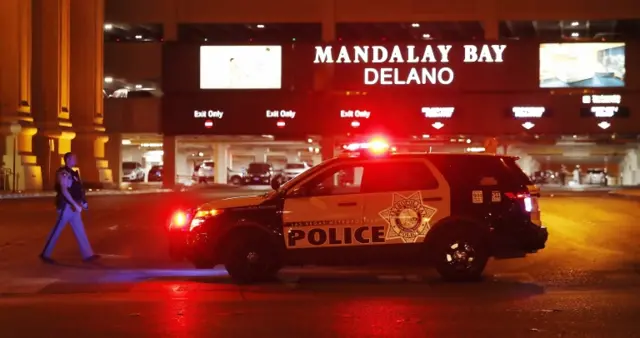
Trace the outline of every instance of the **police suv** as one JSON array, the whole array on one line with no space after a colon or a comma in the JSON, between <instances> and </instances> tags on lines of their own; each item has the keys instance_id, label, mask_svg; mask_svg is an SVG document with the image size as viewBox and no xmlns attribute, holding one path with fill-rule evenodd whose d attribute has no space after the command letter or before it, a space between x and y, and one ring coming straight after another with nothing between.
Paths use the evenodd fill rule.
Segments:
<instances>
[{"instance_id":1,"label":"police suv","mask_svg":"<svg viewBox=\"0 0 640 338\"><path fill-rule=\"evenodd\" d=\"M548 236L547 229L541 225L538 203L539 192L516 163L517 158L482 154L390 153L365 143L341 156L323 162L282 185L274 179L272 191L260 196L228 198L211 202L190 210L176 213L170 225L174 235L170 249L174 257L184 257L198 268L210 268L223 263L233 280L240 283L254 282L273 278L281 267L289 265L434 265L441 276L448 280L470 280L480 277L489 258L515 258L544 249Z\"/></svg>"}]
</instances>

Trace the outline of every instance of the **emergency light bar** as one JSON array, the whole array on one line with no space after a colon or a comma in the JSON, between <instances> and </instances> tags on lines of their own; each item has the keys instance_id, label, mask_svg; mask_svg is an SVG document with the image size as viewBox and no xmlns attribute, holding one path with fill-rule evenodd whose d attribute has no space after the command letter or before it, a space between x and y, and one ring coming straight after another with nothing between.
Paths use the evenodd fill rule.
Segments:
<instances>
[{"instance_id":1,"label":"emergency light bar","mask_svg":"<svg viewBox=\"0 0 640 338\"><path fill-rule=\"evenodd\" d=\"M370 154L376 155L380 155L389 152L389 150L393 150L395 148L390 147L389 143L381 139L374 139L370 141L362 143L353 143L343 146L345 151L353 155L354 153L364 151L368 152Z\"/></svg>"}]
</instances>

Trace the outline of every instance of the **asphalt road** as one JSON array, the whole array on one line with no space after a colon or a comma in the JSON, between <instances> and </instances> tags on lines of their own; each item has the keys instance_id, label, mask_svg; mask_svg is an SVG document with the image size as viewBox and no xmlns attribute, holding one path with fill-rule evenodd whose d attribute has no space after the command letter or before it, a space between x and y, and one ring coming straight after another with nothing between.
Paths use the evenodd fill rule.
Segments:
<instances>
[{"instance_id":1,"label":"asphalt road","mask_svg":"<svg viewBox=\"0 0 640 338\"><path fill-rule=\"evenodd\" d=\"M373 271L362 269L295 268L283 271L280 283L239 287L231 284L223 270L193 270L188 265L172 262L167 258L163 228L167 217L176 207L213 198L256 192L235 190L129 196L93 197L84 218L94 249L106 257L97 265L82 264L70 231L64 234L54 256L60 263L54 266L40 264L37 256L55 218L51 199L12 200L0 201L0 295L0 337L192 337L210 336L231 337L463 337L640 337L640 244L640 202L607 197L602 194L573 194L542 198L542 219L551 232L547 249L524 259L490 262L484 282L465 284L442 283L431 269L381 269Z\"/></svg>"}]
</instances>

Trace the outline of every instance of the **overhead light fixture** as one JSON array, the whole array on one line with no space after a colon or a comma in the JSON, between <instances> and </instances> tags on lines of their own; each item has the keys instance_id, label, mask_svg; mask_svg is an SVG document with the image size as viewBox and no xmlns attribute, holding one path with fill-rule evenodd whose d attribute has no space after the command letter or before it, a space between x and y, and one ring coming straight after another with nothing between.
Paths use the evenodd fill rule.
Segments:
<instances>
[{"instance_id":1,"label":"overhead light fixture","mask_svg":"<svg viewBox=\"0 0 640 338\"><path fill-rule=\"evenodd\" d=\"M104 82L107 83L113 83L114 80L113 77L108 76L104 78Z\"/></svg>"},{"instance_id":2,"label":"overhead light fixture","mask_svg":"<svg viewBox=\"0 0 640 338\"><path fill-rule=\"evenodd\" d=\"M426 134L423 134L422 137L423 138L425 139L430 138L430 135Z\"/></svg>"},{"instance_id":3,"label":"overhead light fixture","mask_svg":"<svg viewBox=\"0 0 640 338\"><path fill-rule=\"evenodd\" d=\"M130 145L132 144L131 140L127 139L123 139L122 141L122 145Z\"/></svg>"},{"instance_id":4,"label":"overhead light fixture","mask_svg":"<svg viewBox=\"0 0 640 338\"><path fill-rule=\"evenodd\" d=\"M263 24L259 24L255 26L260 29L266 28L265 27Z\"/></svg>"},{"instance_id":5,"label":"overhead light fixture","mask_svg":"<svg viewBox=\"0 0 640 338\"><path fill-rule=\"evenodd\" d=\"M412 26L414 28L419 28L420 26L420 24L418 23L412 23L411 27Z\"/></svg>"},{"instance_id":6,"label":"overhead light fixture","mask_svg":"<svg viewBox=\"0 0 640 338\"><path fill-rule=\"evenodd\" d=\"M598 124L598 126L602 129L608 129L611 125L610 123L606 121L603 121Z\"/></svg>"},{"instance_id":7,"label":"overhead light fixture","mask_svg":"<svg viewBox=\"0 0 640 338\"><path fill-rule=\"evenodd\" d=\"M107 30L111 30L113 29L113 25L109 23L105 23L104 26L104 30L109 31Z\"/></svg>"},{"instance_id":8,"label":"overhead light fixture","mask_svg":"<svg viewBox=\"0 0 640 338\"><path fill-rule=\"evenodd\" d=\"M431 39L431 35L426 33L424 34L423 34L422 38L426 40L427 39Z\"/></svg>"},{"instance_id":9,"label":"overhead light fixture","mask_svg":"<svg viewBox=\"0 0 640 338\"><path fill-rule=\"evenodd\" d=\"M530 122L526 122L521 125L526 129L529 130L535 126L536 125Z\"/></svg>"},{"instance_id":10,"label":"overhead light fixture","mask_svg":"<svg viewBox=\"0 0 640 338\"><path fill-rule=\"evenodd\" d=\"M571 26L575 27L579 25L579 22L575 21L571 23Z\"/></svg>"},{"instance_id":11,"label":"overhead light fixture","mask_svg":"<svg viewBox=\"0 0 640 338\"><path fill-rule=\"evenodd\" d=\"M308 143L313 143L313 139L309 138L307 140Z\"/></svg>"},{"instance_id":12,"label":"overhead light fixture","mask_svg":"<svg viewBox=\"0 0 640 338\"><path fill-rule=\"evenodd\" d=\"M432 127L438 130L442 128L443 126L444 128L444 124L440 122L436 122L432 124Z\"/></svg>"},{"instance_id":13,"label":"overhead light fixture","mask_svg":"<svg viewBox=\"0 0 640 338\"><path fill-rule=\"evenodd\" d=\"M140 84L138 84L134 86L136 87L134 88L138 89L142 89L144 87Z\"/></svg>"},{"instance_id":14,"label":"overhead light fixture","mask_svg":"<svg viewBox=\"0 0 640 338\"><path fill-rule=\"evenodd\" d=\"M139 40L143 38L143 36L141 35L135 35L135 39Z\"/></svg>"},{"instance_id":15,"label":"overhead light fixture","mask_svg":"<svg viewBox=\"0 0 640 338\"><path fill-rule=\"evenodd\" d=\"M573 37L579 37L579 33L575 32L574 32L570 35Z\"/></svg>"}]
</instances>

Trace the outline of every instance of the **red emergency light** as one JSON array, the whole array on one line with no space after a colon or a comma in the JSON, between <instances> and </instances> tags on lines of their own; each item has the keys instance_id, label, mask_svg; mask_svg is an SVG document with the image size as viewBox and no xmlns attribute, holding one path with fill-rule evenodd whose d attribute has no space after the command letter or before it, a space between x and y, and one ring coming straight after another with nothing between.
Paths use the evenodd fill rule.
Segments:
<instances>
[{"instance_id":1,"label":"red emergency light","mask_svg":"<svg viewBox=\"0 0 640 338\"><path fill-rule=\"evenodd\" d=\"M360 143L353 143L342 146L347 152L354 153L362 151L365 151L370 154L375 155L379 155L383 154L388 153L390 149L392 149L387 141L381 138L374 138L368 142Z\"/></svg>"}]
</instances>

